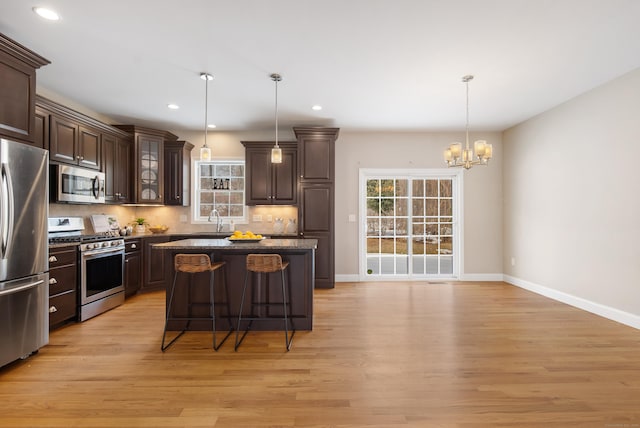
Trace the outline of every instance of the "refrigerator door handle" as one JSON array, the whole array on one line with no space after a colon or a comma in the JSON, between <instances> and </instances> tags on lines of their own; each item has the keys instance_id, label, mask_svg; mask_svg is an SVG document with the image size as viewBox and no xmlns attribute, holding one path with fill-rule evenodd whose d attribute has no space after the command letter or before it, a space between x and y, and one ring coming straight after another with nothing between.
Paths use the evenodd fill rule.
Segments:
<instances>
[{"instance_id":1,"label":"refrigerator door handle","mask_svg":"<svg viewBox=\"0 0 640 428\"><path fill-rule=\"evenodd\" d=\"M4 296L16 293L27 289L34 288L44 283L44 280L37 280L39 281L31 282L31 283L3 290L0 291L0 296Z\"/></svg>"},{"instance_id":2,"label":"refrigerator door handle","mask_svg":"<svg viewBox=\"0 0 640 428\"><path fill-rule=\"evenodd\" d=\"M9 172L8 164L3 162L0 168L0 175L2 195L0 203L0 256L4 259L6 255L7 249L11 247L12 235L14 219L13 200L13 188L10 171Z\"/></svg>"}]
</instances>

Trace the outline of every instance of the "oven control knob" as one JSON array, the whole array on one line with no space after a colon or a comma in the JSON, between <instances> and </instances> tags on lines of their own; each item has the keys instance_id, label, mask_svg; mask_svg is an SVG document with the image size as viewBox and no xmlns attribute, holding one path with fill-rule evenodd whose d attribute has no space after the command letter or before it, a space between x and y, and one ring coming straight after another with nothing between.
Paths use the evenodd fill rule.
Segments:
<instances>
[{"instance_id":1,"label":"oven control knob","mask_svg":"<svg viewBox=\"0 0 640 428\"><path fill-rule=\"evenodd\" d=\"M94 248L93 244L86 244L85 247L86 250L89 250Z\"/></svg>"},{"instance_id":2,"label":"oven control knob","mask_svg":"<svg viewBox=\"0 0 640 428\"><path fill-rule=\"evenodd\" d=\"M107 247L109 246L109 242L104 242L102 245L103 249L105 247Z\"/></svg>"}]
</instances>

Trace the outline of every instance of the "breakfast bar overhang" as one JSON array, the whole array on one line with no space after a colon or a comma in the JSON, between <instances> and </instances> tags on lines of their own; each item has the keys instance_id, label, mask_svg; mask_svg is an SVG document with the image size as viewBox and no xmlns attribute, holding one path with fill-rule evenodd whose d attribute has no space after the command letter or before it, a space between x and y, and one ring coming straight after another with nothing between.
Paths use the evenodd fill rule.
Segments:
<instances>
[{"instance_id":1,"label":"breakfast bar overhang","mask_svg":"<svg viewBox=\"0 0 640 428\"><path fill-rule=\"evenodd\" d=\"M176 241L154 244L153 248L164 250L166 277L170 279L166 286L169 290L174 277L174 256L179 253L188 254L200 253L209 255L212 262L226 261L225 272L228 294L222 285L224 280L223 276L217 275L215 279L216 329L223 330L228 327L228 321L235 329L246 271L246 255L251 254L280 254L283 260L289 261L287 281L290 281L290 314L297 330L312 330L313 318L313 292L315 284L315 250L317 246L317 239L264 239L257 242L233 242L227 239L185 239ZM208 317L209 313L209 276L204 274L188 275L179 273L176 278L176 286L171 317L192 316ZM275 274L268 274L266 287L254 287L255 293L264 293L268 289L265 296L248 296L244 299L281 299L280 288L280 277ZM204 331L211 330L211 323L204 321L191 321L187 327L183 321L169 321L168 330L178 331L183 329ZM269 320L269 313L264 313L265 321L256 324L253 330L282 330L284 327L281 320ZM244 304L243 317L250 314L251 305ZM253 282L261 279L249 277ZM167 309L169 296L167 292Z\"/></svg>"}]
</instances>

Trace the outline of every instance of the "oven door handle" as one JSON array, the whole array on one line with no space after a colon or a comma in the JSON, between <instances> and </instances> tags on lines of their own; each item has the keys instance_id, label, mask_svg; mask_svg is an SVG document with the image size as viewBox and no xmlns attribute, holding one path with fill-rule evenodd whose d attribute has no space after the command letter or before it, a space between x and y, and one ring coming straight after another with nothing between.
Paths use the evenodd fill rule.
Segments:
<instances>
[{"instance_id":1,"label":"oven door handle","mask_svg":"<svg viewBox=\"0 0 640 428\"><path fill-rule=\"evenodd\" d=\"M111 253L115 254L122 253L124 256L124 247L111 247L107 248L97 249L85 251L81 253L83 257L91 256L96 255L101 255Z\"/></svg>"}]
</instances>

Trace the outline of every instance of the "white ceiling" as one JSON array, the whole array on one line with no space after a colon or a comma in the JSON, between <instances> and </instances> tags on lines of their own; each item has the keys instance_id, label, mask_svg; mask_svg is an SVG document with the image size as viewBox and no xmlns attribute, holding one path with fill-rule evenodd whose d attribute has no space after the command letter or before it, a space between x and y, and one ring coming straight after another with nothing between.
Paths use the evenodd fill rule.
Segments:
<instances>
[{"instance_id":1,"label":"white ceiling","mask_svg":"<svg viewBox=\"0 0 640 428\"><path fill-rule=\"evenodd\" d=\"M466 74L476 75L470 86L470 120L472 129L503 130L640 66L640 0L385 0L124 0L94 1L62 0L1 0L0 31L53 62L38 71L38 85L121 123L131 123L173 130L203 130L205 82L198 77L203 70L216 76L209 86L209 120L221 130L260 130L274 126L275 85L268 76L275 71L284 77L278 88L279 120L281 126L308 125L336 126L347 130L451 130L464 128L465 92L461 77ZM59 22L46 22L30 10L38 4L53 8L62 16ZM167 110L168 102L182 106L176 111ZM324 106L320 113L310 110L315 103Z\"/></svg>"}]
</instances>

